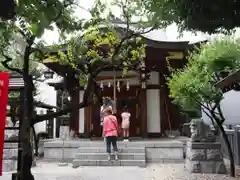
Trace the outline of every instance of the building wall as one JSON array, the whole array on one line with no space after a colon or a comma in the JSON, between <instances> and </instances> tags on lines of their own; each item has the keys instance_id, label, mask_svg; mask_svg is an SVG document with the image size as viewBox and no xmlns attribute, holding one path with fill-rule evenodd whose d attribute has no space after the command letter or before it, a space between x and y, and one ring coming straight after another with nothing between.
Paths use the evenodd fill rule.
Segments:
<instances>
[{"instance_id":1,"label":"building wall","mask_svg":"<svg viewBox=\"0 0 240 180\"><path fill-rule=\"evenodd\" d=\"M160 89L147 89L147 128L148 133L160 133L161 131L161 126L160 107ZM157 72L151 72L151 74L148 84L154 85L158 85L159 83L159 73Z\"/></svg>"},{"instance_id":2,"label":"building wall","mask_svg":"<svg viewBox=\"0 0 240 180\"><path fill-rule=\"evenodd\" d=\"M40 83L39 86L39 94L37 98L37 100L53 106L56 106L56 97L57 99L56 94L57 94L55 89L52 87L46 84L46 82L44 83ZM36 125L39 130L39 131L45 129L46 126L46 122L45 121L41 123L39 123ZM56 120L54 117L54 122L53 135L54 139L56 136ZM40 112L40 108L38 111ZM43 130L45 131L47 130Z\"/></svg>"},{"instance_id":3,"label":"building wall","mask_svg":"<svg viewBox=\"0 0 240 180\"><path fill-rule=\"evenodd\" d=\"M161 121L160 114L160 105L159 96L160 90L158 89L148 89L147 92L147 129L148 133L160 133L160 125Z\"/></svg>"}]
</instances>

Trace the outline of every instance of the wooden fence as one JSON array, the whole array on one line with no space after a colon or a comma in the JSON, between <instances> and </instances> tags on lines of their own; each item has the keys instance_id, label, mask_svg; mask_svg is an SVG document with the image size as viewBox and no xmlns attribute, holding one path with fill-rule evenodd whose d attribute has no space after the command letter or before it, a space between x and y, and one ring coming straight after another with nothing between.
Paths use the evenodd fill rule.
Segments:
<instances>
[{"instance_id":1,"label":"wooden fence","mask_svg":"<svg viewBox=\"0 0 240 180\"><path fill-rule=\"evenodd\" d=\"M232 128L231 127L225 128L225 131L228 136L229 141L233 152L235 163L236 165L240 165L240 125L238 125ZM220 137L220 141L222 145L222 152L224 157L228 159L229 157L227 147L222 137Z\"/></svg>"}]
</instances>

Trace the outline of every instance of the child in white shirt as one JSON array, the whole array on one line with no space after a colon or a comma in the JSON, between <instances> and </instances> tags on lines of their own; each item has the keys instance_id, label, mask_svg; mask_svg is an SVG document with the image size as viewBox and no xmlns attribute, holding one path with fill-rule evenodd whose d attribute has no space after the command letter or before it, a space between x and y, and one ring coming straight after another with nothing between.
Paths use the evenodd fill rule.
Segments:
<instances>
[{"instance_id":1,"label":"child in white shirt","mask_svg":"<svg viewBox=\"0 0 240 180\"><path fill-rule=\"evenodd\" d=\"M121 115L122 119L122 123L121 126L122 124L123 133L124 141L129 141L129 134L130 120L131 114L128 112L127 107L124 107L123 111Z\"/></svg>"}]
</instances>

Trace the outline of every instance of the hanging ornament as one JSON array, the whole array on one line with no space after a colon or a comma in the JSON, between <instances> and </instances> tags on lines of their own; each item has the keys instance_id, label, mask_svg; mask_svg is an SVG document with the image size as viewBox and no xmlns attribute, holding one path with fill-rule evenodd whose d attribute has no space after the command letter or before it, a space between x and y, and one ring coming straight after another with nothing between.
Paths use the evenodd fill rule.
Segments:
<instances>
[{"instance_id":1,"label":"hanging ornament","mask_svg":"<svg viewBox=\"0 0 240 180\"><path fill-rule=\"evenodd\" d=\"M146 89L146 82L143 81L141 84L142 89Z\"/></svg>"},{"instance_id":2,"label":"hanging ornament","mask_svg":"<svg viewBox=\"0 0 240 180\"><path fill-rule=\"evenodd\" d=\"M127 91L128 91L130 87L129 82L130 81L127 81L126 86Z\"/></svg>"},{"instance_id":3,"label":"hanging ornament","mask_svg":"<svg viewBox=\"0 0 240 180\"><path fill-rule=\"evenodd\" d=\"M104 85L103 87L103 82L101 81L100 83L100 87L103 91Z\"/></svg>"},{"instance_id":4,"label":"hanging ornament","mask_svg":"<svg viewBox=\"0 0 240 180\"><path fill-rule=\"evenodd\" d=\"M117 81L117 89L119 93L120 91L120 83L121 82Z\"/></svg>"},{"instance_id":5,"label":"hanging ornament","mask_svg":"<svg viewBox=\"0 0 240 180\"><path fill-rule=\"evenodd\" d=\"M108 82L108 87L111 87L111 82Z\"/></svg>"}]
</instances>

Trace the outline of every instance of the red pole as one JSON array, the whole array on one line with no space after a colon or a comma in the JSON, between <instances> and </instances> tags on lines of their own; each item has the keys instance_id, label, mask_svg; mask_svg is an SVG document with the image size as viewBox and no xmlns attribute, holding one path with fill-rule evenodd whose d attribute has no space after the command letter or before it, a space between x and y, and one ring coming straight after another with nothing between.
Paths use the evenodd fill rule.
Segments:
<instances>
[{"instance_id":1,"label":"red pole","mask_svg":"<svg viewBox=\"0 0 240 180\"><path fill-rule=\"evenodd\" d=\"M7 72L0 72L0 176L2 176L2 165L3 157L4 139L4 133L5 129L6 115L8 100L8 95L9 77L9 73Z\"/></svg>"}]
</instances>

